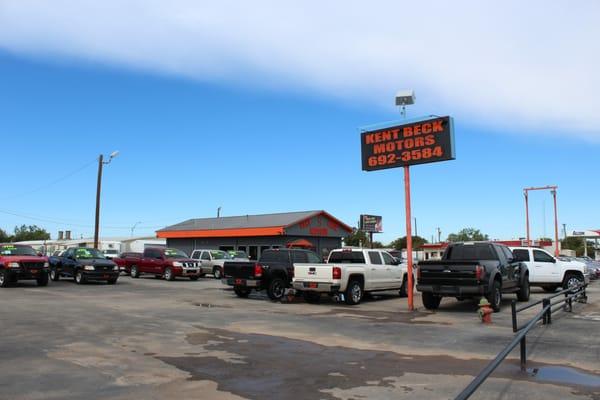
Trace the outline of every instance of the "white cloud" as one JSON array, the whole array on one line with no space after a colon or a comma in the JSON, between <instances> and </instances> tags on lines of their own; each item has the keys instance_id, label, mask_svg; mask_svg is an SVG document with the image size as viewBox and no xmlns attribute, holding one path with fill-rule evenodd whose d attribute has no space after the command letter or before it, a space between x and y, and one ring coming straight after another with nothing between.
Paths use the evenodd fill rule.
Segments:
<instances>
[{"instance_id":1,"label":"white cloud","mask_svg":"<svg viewBox=\"0 0 600 400\"><path fill-rule=\"evenodd\" d=\"M390 106L395 89L410 87L416 90L419 104L412 113L450 113L479 122L491 120L497 126L516 124L519 128L550 132L561 131L600 142L600 103L597 98L600 91L600 26L597 22L600 3L590 0L549 2L540 0L491 2L479 1L280 1L270 0L205 2L186 0L0 0L0 47L14 52L78 58L193 78L285 90L297 90L335 96L346 101Z\"/></svg>"}]
</instances>

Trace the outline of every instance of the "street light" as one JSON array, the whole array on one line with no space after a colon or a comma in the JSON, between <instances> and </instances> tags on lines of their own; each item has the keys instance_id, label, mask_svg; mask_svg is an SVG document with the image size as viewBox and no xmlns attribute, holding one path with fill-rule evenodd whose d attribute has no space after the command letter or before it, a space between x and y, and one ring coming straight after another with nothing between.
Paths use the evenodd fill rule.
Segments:
<instances>
[{"instance_id":1,"label":"street light","mask_svg":"<svg viewBox=\"0 0 600 400\"><path fill-rule=\"evenodd\" d=\"M97 183L96 206L95 219L94 242L94 248L98 249L99 224L100 210L100 204L101 186L103 165L109 165L113 158L117 157L120 151L113 151L110 155L108 161L104 161L104 156L100 153L98 160L98 176Z\"/></svg>"},{"instance_id":2,"label":"street light","mask_svg":"<svg viewBox=\"0 0 600 400\"><path fill-rule=\"evenodd\" d=\"M131 237L133 237L134 230L138 224L142 223L143 222L139 221L137 222L132 226L131 231Z\"/></svg>"}]
</instances>

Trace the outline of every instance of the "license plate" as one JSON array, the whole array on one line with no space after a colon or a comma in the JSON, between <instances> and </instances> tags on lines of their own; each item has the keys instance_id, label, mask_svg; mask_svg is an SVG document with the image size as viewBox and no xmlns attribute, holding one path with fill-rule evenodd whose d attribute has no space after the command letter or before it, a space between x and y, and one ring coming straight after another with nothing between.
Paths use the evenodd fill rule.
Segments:
<instances>
[{"instance_id":1,"label":"license plate","mask_svg":"<svg viewBox=\"0 0 600 400\"><path fill-rule=\"evenodd\" d=\"M38 271L36 270L31 270L31 272L30 270L31 274L37 274Z\"/></svg>"},{"instance_id":2,"label":"license plate","mask_svg":"<svg viewBox=\"0 0 600 400\"><path fill-rule=\"evenodd\" d=\"M314 282L312 282L308 284L308 287L311 288L316 288L318 287L318 283Z\"/></svg>"},{"instance_id":3,"label":"license plate","mask_svg":"<svg viewBox=\"0 0 600 400\"><path fill-rule=\"evenodd\" d=\"M235 283L236 285L240 285L243 284L243 280L241 279L235 279Z\"/></svg>"}]
</instances>

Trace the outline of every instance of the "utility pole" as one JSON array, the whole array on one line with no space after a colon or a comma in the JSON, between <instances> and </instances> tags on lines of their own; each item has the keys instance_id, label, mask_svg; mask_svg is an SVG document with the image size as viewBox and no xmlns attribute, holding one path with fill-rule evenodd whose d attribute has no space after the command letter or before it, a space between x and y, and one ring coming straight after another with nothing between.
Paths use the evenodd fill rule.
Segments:
<instances>
[{"instance_id":1,"label":"utility pole","mask_svg":"<svg viewBox=\"0 0 600 400\"><path fill-rule=\"evenodd\" d=\"M217 218L221 217L220 216L220 212L222 207L220 205L217 210Z\"/></svg>"},{"instance_id":2,"label":"utility pole","mask_svg":"<svg viewBox=\"0 0 600 400\"><path fill-rule=\"evenodd\" d=\"M564 239L568 238L567 237L566 225L565 223L561 224L563 225L563 229Z\"/></svg>"},{"instance_id":3,"label":"utility pole","mask_svg":"<svg viewBox=\"0 0 600 400\"><path fill-rule=\"evenodd\" d=\"M414 220L415 230L415 236L419 236L418 235L417 220L415 216Z\"/></svg>"},{"instance_id":4,"label":"utility pole","mask_svg":"<svg viewBox=\"0 0 600 400\"><path fill-rule=\"evenodd\" d=\"M441 243L441 231L440 227L437 227L438 241L438 243Z\"/></svg>"},{"instance_id":5,"label":"utility pole","mask_svg":"<svg viewBox=\"0 0 600 400\"><path fill-rule=\"evenodd\" d=\"M101 187L103 167L104 164L109 164L119 153L118 151L114 151L110 156L109 160L105 162L102 154L99 155L98 162L98 170L97 185L96 202L95 219L94 238L94 248L98 250L99 234L100 205Z\"/></svg>"}]
</instances>

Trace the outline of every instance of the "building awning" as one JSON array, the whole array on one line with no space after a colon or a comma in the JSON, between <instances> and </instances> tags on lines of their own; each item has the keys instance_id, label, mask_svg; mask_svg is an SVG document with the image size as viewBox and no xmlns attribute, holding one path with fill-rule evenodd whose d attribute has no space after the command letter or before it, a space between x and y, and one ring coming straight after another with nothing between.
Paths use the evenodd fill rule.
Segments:
<instances>
[{"instance_id":1,"label":"building awning","mask_svg":"<svg viewBox=\"0 0 600 400\"><path fill-rule=\"evenodd\" d=\"M298 239L287 243L286 247L289 248L302 248L306 249L315 248L315 245L309 241L304 239Z\"/></svg>"}]
</instances>

